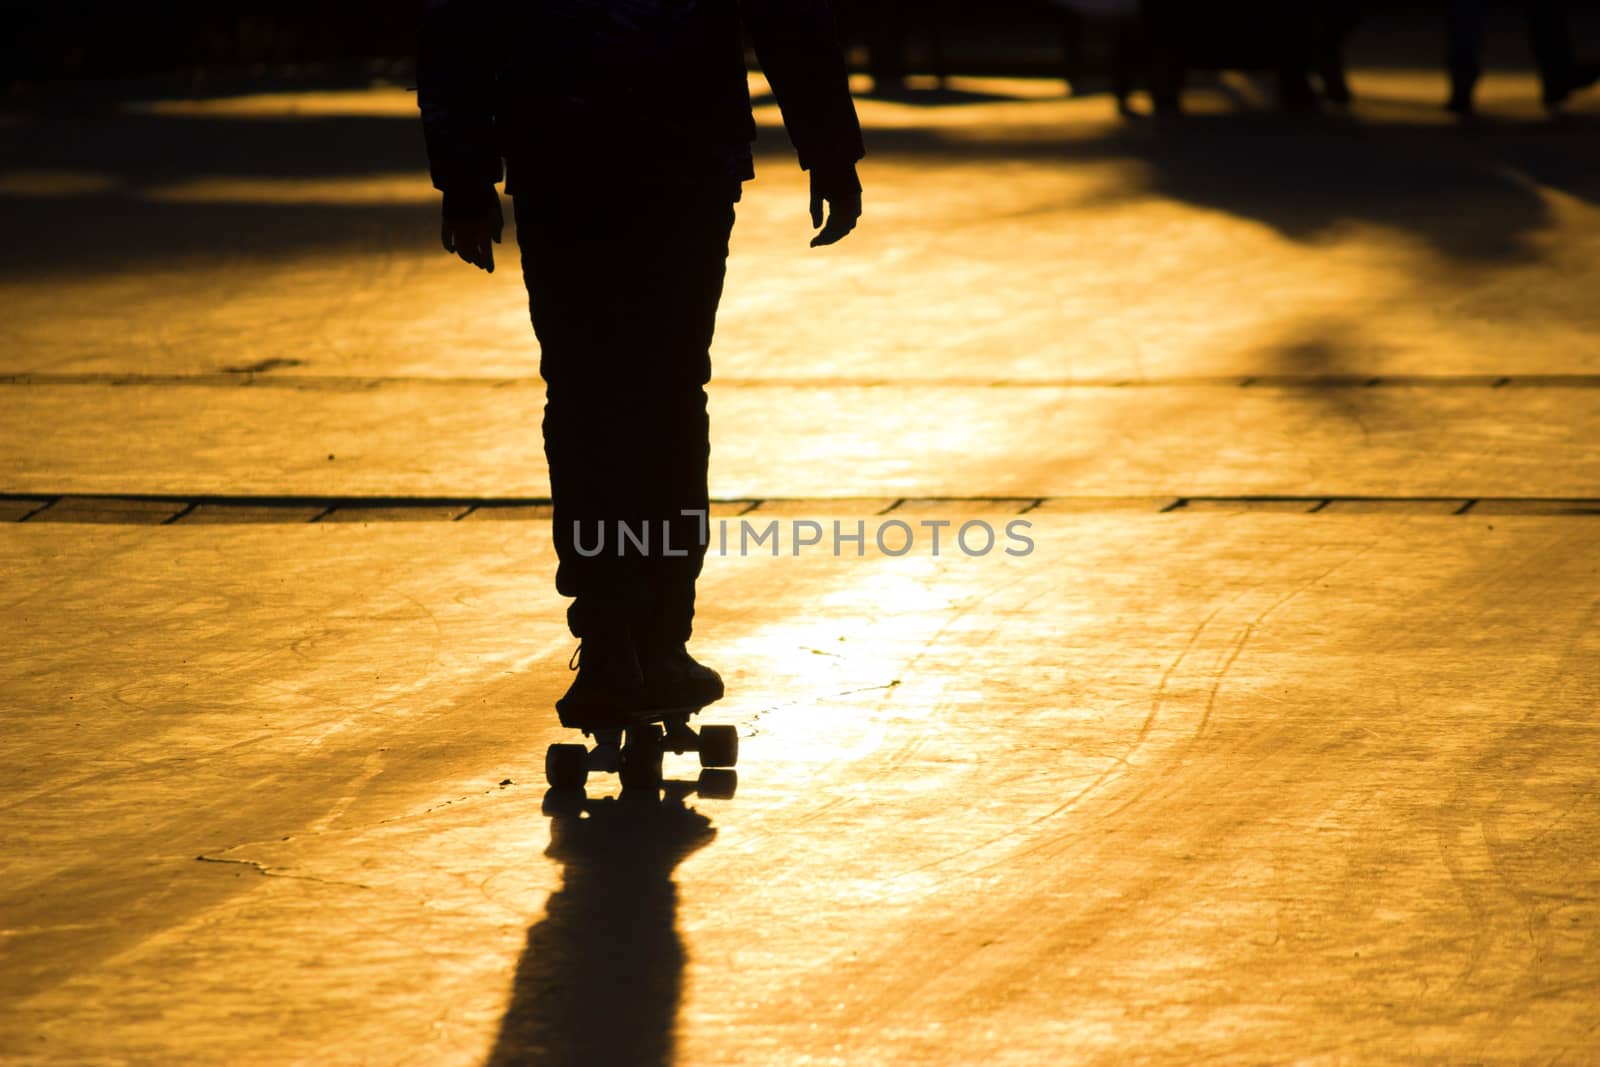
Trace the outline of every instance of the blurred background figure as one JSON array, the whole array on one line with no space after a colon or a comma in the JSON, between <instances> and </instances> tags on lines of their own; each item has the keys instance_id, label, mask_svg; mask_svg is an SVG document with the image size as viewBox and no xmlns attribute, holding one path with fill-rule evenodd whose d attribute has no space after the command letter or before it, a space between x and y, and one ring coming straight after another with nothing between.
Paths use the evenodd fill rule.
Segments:
<instances>
[{"instance_id":1,"label":"blurred background figure","mask_svg":"<svg viewBox=\"0 0 1600 1067\"><path fill-rule=\"evenodd\" d=\"M872 79L873 91L879 94L903 92L908 69L907 52L911 18L901 0L856 0L851 6L851 18L866 47L868 73Z\"/></svg>"},{"instance_id":2,"label":"blurred background figure","mask_svg":"<svg viewBox=\"0 0 1600 1067\"><path fill-rule=\"evenodd\" d=\"M1561 0L1525 0L1521 5L1534 60L1540 77L1543 104L1554 113L1575 91L1594 85L1600 78L1600 63L1575 59L1566 3ZM1449 0L1447 12L1448 64L1452 90L1446 108L1461 116L1473 114L1475 87L1481 73L1481 58L1487 0Z\"/></svg>"},{"instance_id":3,"label":"blurred background figure","mask_svg":"<svg viewBox=\"0 0 1600 1067\"><path fill-rule=\"evenodd\" d=\"M1320 79L1323 99L1340 106L1350 103L1353 97L1347 80L1345 57L1348 38L1361 20L1362 6L1359 0L1322 0L1312 5L1314 62Z\"/></svg>"},{"instance_id":4,"label":"blurred background figure","mask_svg":"<svg viewBox=\"0 0 1600 1067\"><path fill-rule=\"evenodd\" d=\"M1147 61L1140 0L1053 0L1062 12L1062 45L1065 79L1074 95L1085 93L1089 83L1087 54L1092 50L1106 52L1110 86L1120 113L1126 116L1133 113L1130 101Z\"/></svg>"},{"instance_id":5,"label":"blurred background figure","mask_svg":"<svg viewBox=\"0 0 1600 1067\"><path fill-rule=\"evenodd\" d=\"M879 96L904 94L911 65L909 56L913 33L925 37L928 48L928 63L941 88L947 75L943 34L944 0L924 0L915 4L904 0L851 0L840 6L840 20L847 35L858 40L865 49L865 68L872 81L872 93Z\"/></svg>"},{"instance_id":6,"label":"blurred background figure","mask_svg":"<svg viewBox=\"0 0 1600 1067\"><path fill-rule=\"evenodd\" d=\"M1341 105L1351 101L1344 60L1346 39L1359 20L1360 7L1356 0L1328 0L1292 5L1256 0L1052 0L1062 10L1064 73L1075 94L1094 82L1092 58L1103 54L1111 88L1122 114L1133 115L1130 98L1139 87L1148 90L1158 115L1180 112L1182 92L1192 71L1230 69L1271 72L1280 104L1286 111L1315 111L1319 103L1311 75L1320 79L1322 98Z\"/></svg>"},{"instance_id":7,"label":"blurred background figure","mask_svg":"<svg viewBox=\"0 0 1600 1067\"><path fill-rule=\"evenodd\" d=\"M1317 52L1320 3L1283 3L1271 0L1145 0L1143 5L1150 41L1152 98L1157 114L1171 114L1181 110L1181 93L1191 69L1269 71L1274 75L1278 105L1288 112L1316 111L1318 104L1309 76Z\"/></svg>"}]
</instances>

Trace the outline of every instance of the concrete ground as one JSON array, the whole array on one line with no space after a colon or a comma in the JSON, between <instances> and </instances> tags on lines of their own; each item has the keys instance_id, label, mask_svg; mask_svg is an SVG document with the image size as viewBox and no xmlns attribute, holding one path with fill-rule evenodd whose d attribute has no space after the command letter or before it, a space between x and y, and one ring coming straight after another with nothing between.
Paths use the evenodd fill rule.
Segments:
<instances>
[{"instance_id":1,"label":"concrete ground","mask_svg":"<svg viewBox=\"0 0 1600 1067\"><path fill-rule=\"evenodd\" d=\"M1593 98L1559 124L1540 118L1530 77L1490 78L1481 123L1464 130L1438 116L1438 75L1358 70L1353 114L1290 122L1263 111L1242 83L1175 126L1120 125L1103 99L1063 100L1051 82L975 79L949 93L861 103L871 151L863 228L837 249L808 251L803 182L769 124L736 234L712 385L715 520L695 647L730 683L708 720L737 724L744 744L735 796L696 796L694 762L669 755L667 788L644 798L595 780L581 809L548 800L541 767L571 648L552 589L535 351L509 242L491 279L440 254L410 96L400 91L304 94L5 118L0 262L1 693L0 1058L9 1063L759 1064L1596 1062L1600 932L1595 700L1600 694L1600 151ZM780 541L741 554L738 541L774 521Z\"/></svg>"}]
</instances>

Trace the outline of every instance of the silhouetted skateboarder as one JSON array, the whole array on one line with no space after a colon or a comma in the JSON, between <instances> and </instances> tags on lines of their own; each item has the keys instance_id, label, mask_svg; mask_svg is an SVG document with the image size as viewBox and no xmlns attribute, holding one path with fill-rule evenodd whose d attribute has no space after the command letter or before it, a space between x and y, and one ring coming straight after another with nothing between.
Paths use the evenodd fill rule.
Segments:
<instances>
[{"instance_id":1,"label":"silhouetted skateboarder","mask_svg":"<svg viewBox=\"0 0 1600 1067\"><path fill-rule=\"evenodd\" d=\"M705 383L731 228L743 181L753 177L750 143L755 135L740 30L748 30L811 186L812 246L834 243L850 232L860 215L860 132L827 0L425 0L418 83L433 183L443 194L442 244L469 263L492 272L503 221L495 186L505 170L547 393L543 429L552 489L558 592L572 598L568 624L580 641L577 678L556 707L564 725L589 728L647 708L702 706L722 697L723 681L686 651L705 546L709 446Z\"/></svg>"}]
</instances>

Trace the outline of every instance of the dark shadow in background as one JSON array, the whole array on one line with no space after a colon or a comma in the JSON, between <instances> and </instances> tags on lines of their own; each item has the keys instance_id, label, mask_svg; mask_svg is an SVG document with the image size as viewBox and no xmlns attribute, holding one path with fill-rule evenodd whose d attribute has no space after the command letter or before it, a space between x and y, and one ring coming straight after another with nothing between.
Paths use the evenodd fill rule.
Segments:
<instances>
[{"instance_id":1,"label":"dark shadow in background","mask_svg":"<svg viewBox=\"0 0 1600 1067\"><path fill-rule=\"evenodd\" d=\"M134 113L66 116L20 114L0 124L0 168L13 180L31 175L48 186L54 174L96 174L113 179L114 190L76 195L0 195L0 216L8 238L0 244L0 277L107 273L191 261L299 255L355 246L431 248L437 238L436 206L427 187L419 122L409 114L288 118L179 117ZM1364 223L1411 236L1450 260L1479 265L1534 257L1533 238L1551 224L1549 212L1533 181L1594 204L1600 202L1600 121L1580 115L1558 123L1486 124L1464 129L1431 121L1374 123L1235 111L1162 123L1108 124L1085 131L1029 125L990 139L932 124L868 131L869 162L892 159L932 163L978 164L1029 159L1072 167L1087 162L1137 163L1111 198L1161 196L1262 223L1293 241L1317 242L1347 223ZM224 202L152 200L145 191L198 178L351 179L380 174L415 178L419 196L415 202L298 199ZM781 130L766 128L758 145L763 167L791 166L773 157L785 146Z\"/></svg>"},{"instance_id":2,"label":"dark shadow in background","mask_svg":"<svg viewBox=\"0 0 1600 1067\"><path fill-rule=\"evenodd\" d=\"M677 865L716 836L709 819L684 804L688 783L666 782L662 791L628 789L619 797L588 801L551 794L545 807L552 813L551 842L546 854L563 865L563 884L549 899L544 918L531 929L514 981L511 1000L487 1067L572 1067L605 1064L664 1067L673 1061L676 1027L686 954L676 928L678 891L672 876Z\"/></svg>"},{"instance_id":3,"label":"dark shadow in background","mask_svg":"<svg viewBox=\"0 0 1600 1067\"><path fill-rule=\"evenodd\" d=\"M1431 122L1369 124L1259 112L1187 117L1173 123L1117 125L1084 137L1032 127L1028 136L987 141L928 127L871 130L868 151L882 157L943 158L968 164L1026 159L1069 167L1087 162L1135 162L1141 171L1123 187L1105 194L1111 199L1161 196L1265 224L1288 239L1311 243L1326 237L1344 223L1367 223L1416 238L1449 259L1478 262L1527 258L1527 240L1550 225L1549 210L1526 177L1593 204L1600 200L1600 121L1584 115L1554 124L1463 129Z\"/></svg>"},{"instance_id":4,"label":"dark shadow in background","mask_svg":"<svg viewBox=\"0 0 1600 1067\"><path fill-rule=\"evenodd\" d=\"M23 113L0 125L0 175L39 187L38 195L0 195L0 223L7 237L0 245L0 277L82 276L252 258L279 258L358 247L437 248L438 210L429 186L419 120L412 116L260 117L184 117L96 110L87 114ZM290 184L297 179L349 179L396 174L415 177L416 201L286 199L261 201L150 198L165 187L207 178L274 179ZM81 195L72 191L73 175L107 178L112 188Z\"/></svg>"},{"instance_id":5,"label":"dark shadow in background","mask_svg":"<svg viewBox=\"0 0 1600 1067\"><path fill-rule=\"evenodd\" d=\"M1085 161L1133 160L1142 166L1125 191L1130 196L1161 195L1264 223L1293 240L1314 240L1342 221L1364 221L1418 237L1449 257L1478 261L1524 254L1524 240L1549 222L1543 203L1517 172L1586 201L1600 203L1600 123L1585 115L1554 123L1458 128L1431 122L1370 124L1263 113L1187 117L1173 124L1110 126L1090 137L1033 127L1026 136L985 139L931 125L867 131L870 157L973 163L1033 158L1069 167ZM432 242L435 208L428 200L419 122L410 115L283 118L178 117L124 114L80 116L22 116L0 127L0 167L14 176L66 172L110 175L121 191L83 196L0 196L8 240L0 245L0 271L116 270L182 253L217 249L219 239L251 251L292 253L366 236L377 221ZM374 174L415 174L422 203L154 203L140 196L143 188L202 177L351 178ZM764 156L785 146L781 130L766 129L760 146Z\"/></svg>"},{"instance_id":6,"label":"dark shadow in background","mask_svg":"<svg viewBox=\"0 0 1600 1067\"><path fill-rule=\"evenodd\" d=\"M426 189L426 163L419 117L412 110L398 115L260 116L187 116L143 113L135 103L125 112L20 114L12 123L0 124L0 166L8 170L87 171L111 173L132 184L211 176L287 178L337 177L401 171L417 173Z\"/></svg>"}]
</instances>

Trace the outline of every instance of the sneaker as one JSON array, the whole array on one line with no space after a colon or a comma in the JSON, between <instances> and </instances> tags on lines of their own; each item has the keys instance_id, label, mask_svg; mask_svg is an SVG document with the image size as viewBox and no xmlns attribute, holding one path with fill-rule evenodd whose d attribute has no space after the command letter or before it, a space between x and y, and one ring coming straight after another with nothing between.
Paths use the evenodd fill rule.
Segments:
<instances>
[{"instance_id":1,"label":"sneaker","mask_svg":"<svg viewBox=\"0 0 1600 1067\"><path fill-rule=\"evenodd\" d=\"M577 672L577 676L565 695L555 703L562 726L584 729L620 725L630 714L646 706L644 681L638 657L630 641L616 637L593 637L583 641L574 655L573 667Z\"/></svg>"},{"instance_id":2,"label":"sneaker","mask_svg":"<svg viewBox=\"0 0 1600 1067\"><path fill-rule=\"evenodd\" d=\"M724 686L718 672L694 660L683 643L647 644L639 653L648 701L655 707L700 708L721 699L724 694Z\"/></svg>"}]
</instances>

